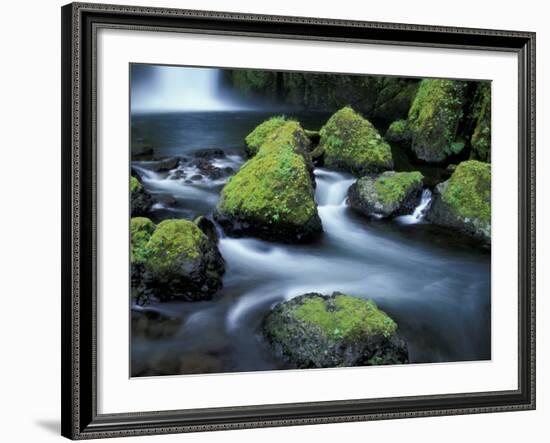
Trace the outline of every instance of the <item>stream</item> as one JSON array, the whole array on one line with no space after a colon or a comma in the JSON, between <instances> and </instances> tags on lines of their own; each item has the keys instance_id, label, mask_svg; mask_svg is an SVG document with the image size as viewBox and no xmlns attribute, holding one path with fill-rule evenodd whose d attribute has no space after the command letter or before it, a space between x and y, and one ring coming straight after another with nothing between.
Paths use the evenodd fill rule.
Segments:
<instances>
[{"instance_id":1,"label":"stream","mask_svg":"<svg viewBox=\"0 0 550 443\"><path fill-rule=\"evenodd\" d=\"M338 291L351 295L372 299L398 323L400 335L408 342L410 363L428 363L491 359L490 254L474 242L425 222L423 217L431 202L431 192L426 187L419 206L411 214L384 221L368 220L353 213L346 205L346 191L355 179L351 175L317 167L314 172L316 183L315 196L324 231L321 241L308 245L276 244L252 238L229 238L218 228L221 237L218 245L227 265L223 287L210 301L154 303L144 307L132 306L133 311L146 310L155 326L133 323L131 346L132 376L144 376L192 373L270 370L287 368L285 362L276 359L261 334L262 319L274 304L308 292L330 293ZM140 114L132 119L132 143L150 144L158 157L174 156L192 158L195 151L206 148L220 148L226 157L213 159L214 166L236 172L245 159L242 139L257 125L273 114L247 111L226 112L197 112L158 114ZM155 172L149 169L146 160L132 163L147 191L163 198L155 205L152 218L156 222L168 218L192 219L198 215L211 216L227 176L212 179L207 177L192 181L181 178L177 170ZM295 115L307 129L317 129L326 121L327 114ZM187 178L197 172L185 162L178 167Z\"/></svg>"}]
</instances>

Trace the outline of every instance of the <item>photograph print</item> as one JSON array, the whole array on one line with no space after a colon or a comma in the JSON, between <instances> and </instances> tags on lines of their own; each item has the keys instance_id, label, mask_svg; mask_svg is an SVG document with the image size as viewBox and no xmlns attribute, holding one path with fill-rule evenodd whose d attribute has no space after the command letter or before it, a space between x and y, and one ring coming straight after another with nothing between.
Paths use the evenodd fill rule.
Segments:
<instances>
[{"instance_id":1,"label":"photograph print","mask_svg":"<svg viewBox=\"0 0 550 443\"><path fill-rule=\"evenodd\" d=\"M130 377L439 363L491 360L491 81L469 79L423 78L372 75L139 64L130 64L130 186Z\"/></svg>"}]
</instances>

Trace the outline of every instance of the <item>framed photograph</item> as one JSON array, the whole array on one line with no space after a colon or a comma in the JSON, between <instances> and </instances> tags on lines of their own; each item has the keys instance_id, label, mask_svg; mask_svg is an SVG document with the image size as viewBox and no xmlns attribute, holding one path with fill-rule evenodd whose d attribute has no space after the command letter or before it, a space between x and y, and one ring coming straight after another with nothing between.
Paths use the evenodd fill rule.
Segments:
<instances>
[{"instance_id":1,"label":"framed photograph","mask_svg":"<svg viewBox=\"0 0 550 443\"><path fill-rule=\"evenodd\" d=\"M62 435L77 439L535 409L535 33L107 5L71 3L62 7Z\"/></svg>"}]
</instances>

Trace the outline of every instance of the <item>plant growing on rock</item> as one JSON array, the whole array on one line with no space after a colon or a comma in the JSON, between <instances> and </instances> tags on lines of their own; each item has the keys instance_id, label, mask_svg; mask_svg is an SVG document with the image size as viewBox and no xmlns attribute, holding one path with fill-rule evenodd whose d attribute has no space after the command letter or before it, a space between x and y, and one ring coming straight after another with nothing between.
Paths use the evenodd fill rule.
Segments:
<instances>
[{"instance_id":1,"label":"plant growing on rock","mask_svg":"<svg viewBox=\"0 0 550 443\"><path fill-rule=\"evenodd\" d=\"M428 213L428 219L434 223L456 229L466 234L482 240L485 244L489 245L491 240L491 168L490 164L474 160L469 160L459 164L454 171L450 179L440 184L436 188L431 209Z\"/></svg>"},{"instance_id":2,"label":"plant growing on rock","mask_svg":"<svg viewBox=\"0 0 550 443\"><path fill-rule=\"evenodd\" d=\"M294 366L300 368L372 365L405 363L409 360L406 344L396 333L397 324L372 301L335 292L330 296L314 293L305 294L277 305L266 317L263 328L264 333L277 352L283 356Z\"/></svg>"},{"instance_id":3,"label":"plant growing on rock","mask_svg":"<svg viewBox=\"0 0 550 443\"><path fill-rule=\"evenodd\" d=\"M185 220L165 220L155 227L150 220L143 218L133 218L131 224L131 241L132 263L143 267L145 285L161 300L177 299L192 300L209 299L222 285L222 279L225 269L223 259L214 241L207 237L195 223Z\"/></svg>"},{"instance_id":4,"label":"plant growing on rock","mask_svg":"<svg viewBox=\"0 0 550 443\"><path fill-rule=\"evenodd\" d=\"M131 175L130 180L130 196L131 216L133 217L149 215L148 214L153 204L151 196L145 190L143 186L137 178Z\"/></svg>"},{"instance_id":5,"label":"plant growing on rock","mask_svg":"<svg viewBox=\"0 0 550 443\"><path fill-rule=\"evenodd\" d=\"M444 161L449 155L458 154L465 146L464 141L457 139L457 133L460 121L463 117L463 107L466 101L466 93L467 83L462 81L441 79L426 79L421 82L408 114L408 128L411 139L411 147L417 158L427 162L438 163Z\"/></svg>"},{"instance_id":6,"label":"plant growing on rock","mask_svg":"<svg viewBox=\"0 0 550 443\"><path fill-rule=\"evenodd\" d=\"M318 237L322 230L321 224L314 198L313 184L309 172L309 166L305 159L304 144L310 143L297 122L288 122L270 135L261 147L257 155L244 164L223 188L214 216L226 231L237 236L248 234L275 241L292 242L306 242Z\"/></svg>"},{"instance_id":7,"label":"plant growing on rock","mask_svg":"<svg viewBox=\"0 0 550 443\"><path fill-rule=\"evenodd\" d=\"M423 183L423 175L419 172L400 172L388 171L376 177L369 176L358 179L348 190L348 203L351 208L364 215L381 218L411 213L418 204L420 200Z\"/></svg>"},{"instance_id":8,"label":"plant growing on rock","mask_svg":"<svg viewBox=\"0 0 550 443\"><path fill-rule=\"evenodd\" d=\"M319 148L324 151L324 162L326 167L350 172L359 175L393 169L393 160L390 146L386 143L373 125L350 107L346 107L333 114L320 131L320 137Z\"/></svg>"}]
</instances>

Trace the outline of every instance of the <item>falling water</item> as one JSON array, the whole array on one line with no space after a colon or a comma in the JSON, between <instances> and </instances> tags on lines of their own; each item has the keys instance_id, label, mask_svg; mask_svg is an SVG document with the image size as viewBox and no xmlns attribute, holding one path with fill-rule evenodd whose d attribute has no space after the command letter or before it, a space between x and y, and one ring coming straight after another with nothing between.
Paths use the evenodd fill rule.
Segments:
<instances>
[{"instance_id":1,"label":"falling water","mask_svg":"<svg viewBox=\"0 0 550 443\"><path fill-rule=\"evenodd\" d=\"M427 188L423 190L421 196L421 200L419 204L415 209L412 214L397 217L397 221L403 224L414 224L422 221L424 217L428 211L430 207L432 199L432 192Z\"/></svg>"},{"instance_id":2,"label":"falling water","mask_svg":"<svg viewBox=\"0 0 550 443\"><path fill-rule=\"evenodd\" d=\"M220 87L221 75L221 70L213 68L190 68L174 66L162 66L134 65L132 72L132 77L131 100L131 112L161 112L192 111L220 111L235 110L244 108L235 101L221 95Z\"/></svg>"}]
</instances>

